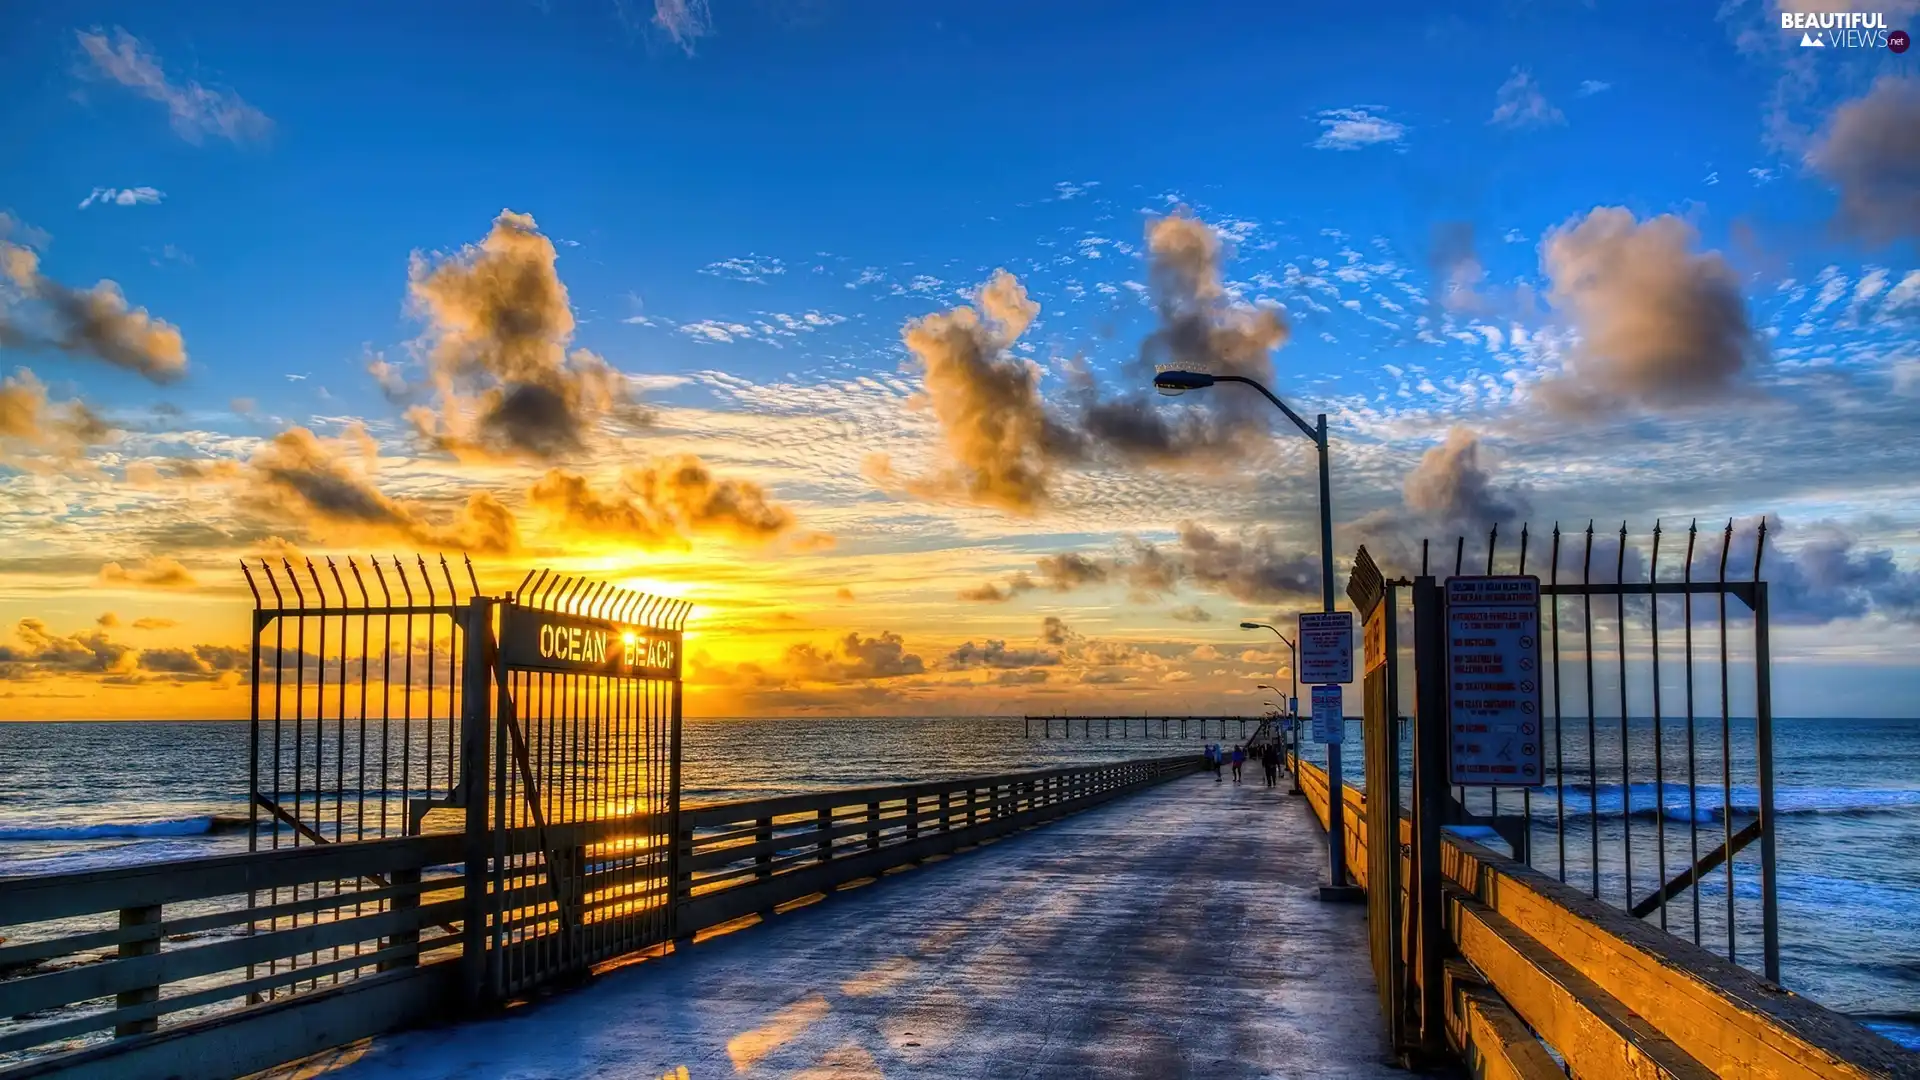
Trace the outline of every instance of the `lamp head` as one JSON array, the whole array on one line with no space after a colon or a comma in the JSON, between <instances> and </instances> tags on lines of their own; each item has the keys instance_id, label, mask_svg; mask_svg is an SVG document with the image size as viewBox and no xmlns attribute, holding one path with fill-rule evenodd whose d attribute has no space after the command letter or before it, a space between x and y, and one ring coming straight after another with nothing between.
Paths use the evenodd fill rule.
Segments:
<instances>
[{"instance_id":1,"label":"lamp head","mask_svg":"<svg viewBox=\"0 0 1920 1080\"><path fill-rule=\"evenodd\" d=\"M1166 367L1157 371L1154 378L1154 386L1162 394L1168 396L1176 396L1190 390L1205 388L1214 385L1216 377L1207 373Z\"/></svg>"},{"instance_id":2,"label":"lamp head","mask_svg":"<svg viewBox=\"0 0 1920 1080\"><path fill-rule=\"evenodd\" d=\"M1264 624L1248 621L1244 621L1239 624L1240 628L1249 630L1262 628Z\"/></svg>"}]
</instances>

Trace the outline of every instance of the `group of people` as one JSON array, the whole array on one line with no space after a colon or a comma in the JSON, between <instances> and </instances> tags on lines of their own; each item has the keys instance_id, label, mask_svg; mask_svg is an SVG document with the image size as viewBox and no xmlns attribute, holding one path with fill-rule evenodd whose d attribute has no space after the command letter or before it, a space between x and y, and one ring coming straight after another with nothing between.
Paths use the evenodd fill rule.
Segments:
<instances>
[{"instance_id":1,"label":"group of people","mask_svg":"<svg viewBox=\"0 0 1920 1080\"><path fill-rule=\"evenodd\" d=\"M1205 749L1207 766L1215 774L1217 783L1223 780L1223 766L1230 763L1233 783L1241 783L1243 766L1249 755L1243 745L1236 745L1229 753L1219 744L1209 743ZM1263 768L1266 787L1277 786L1280 763L1280 755L1276 743L1269 741L1260 752L1260 762Z\"/></svg>"}]
</instances>

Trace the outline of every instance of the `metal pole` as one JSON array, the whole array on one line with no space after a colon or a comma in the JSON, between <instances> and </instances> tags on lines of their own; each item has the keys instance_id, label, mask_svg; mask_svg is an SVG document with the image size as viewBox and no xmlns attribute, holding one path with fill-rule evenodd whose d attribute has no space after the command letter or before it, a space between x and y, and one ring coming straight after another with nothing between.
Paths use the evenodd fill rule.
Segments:
<instances>
[{"instance_id":1,"label":"metal pole","mask_svg":"<svg viewBox=\"0 0 1920 1080\"><path fill-rule=\"evenodd\" d=\"M1292 689L1288 704L1288 711L1290 715L1290 737L1292 745L1292 767L1289 772L1290 784L1289 794L1296 795L1304 794L1299 785L1299 740L1300 736L1297 705L1299 683L1297 665L1297 642L1289 642L1291 683Z\"/></svg>"},{"instance_id":2,"label":"metal pole","mask_svg":"<svg viewBox=\"0 0 1920 1080\"><path fill-rule=\"evenodd\" d=\"M1763 962L1766 977L1776 984L1780 982L1774 788L1773 731L1771 697L1768 583L1756 581L1754 585L1754 602L1756 693L1756 754L1759 773L1759 818L1761 829L1761 859Z\"/></svg>"},{"instance_id":3,"label":"metal pole","mask_svg":"<svg viewBox=\"0 0 1920 1080\"><path fill-rule=\"evenodd\" d=\"M1327 890L1323 890L1323 899L1351 899L1347 877L1344 838L1344 806L1341 743L1335 742L1327 745L1328 774L1329 778L1328 821L1329 882ZM1325 414L1318 414L1313 436L1318 451L1323 587L1323 612L1335 611L1332 524L1330 488L1329 449Z\"/></svg>"}]
</instances>

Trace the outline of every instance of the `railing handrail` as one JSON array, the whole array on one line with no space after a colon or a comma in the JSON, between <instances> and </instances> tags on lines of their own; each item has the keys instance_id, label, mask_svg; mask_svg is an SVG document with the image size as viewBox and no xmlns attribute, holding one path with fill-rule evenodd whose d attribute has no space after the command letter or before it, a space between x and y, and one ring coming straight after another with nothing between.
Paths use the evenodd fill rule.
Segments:
<instances>
[{"instance_id":1,"label":"railing handrail","mask_svg":"<svg viewBox=\"0 0 1920 1080\"><path fill-rule=\"evenodd\" d=\"M1509 933L1517 933L1591 981L1595 988L1640 1016L1658 1035L1718 1075L1738 1064L1752 1069L1744 1075L1858 1078L1912 1075L1919 1057L1872 1033L1844 1015L1768 982L1762 976L1483 846L1449 832L1443 834L1443 871L1454 908L1466 904L1500 918ZM1298 763L1303 787L1324 825L1324 803L1331 795L1330 779L1322 767L1303 760ZM1346 830L1363 848L1367 841L1365 816L1347 815ZM1498 995L1510 990L1496 969L1478 973ZM1563 922L1558 932L1534 933L1540 917ZM1352 784L1341 784L1349 806L1364 797ZM1402 820L1402 843L1407 842L1407 820ZM1364 874L1364 859L1353 866ZM1525 1020L1528 1008L1515 1009Z\"/></svg>"},{"instance_id":2,"label":"railing handrail","mask_svg":"<svg viewBox=\"0 0 1920 1080\"><path fill-rule=\"evenodd\" d=\"M973 775L862 788L839 788L693 805L682 805L682 827L781 816L832 807L899 800L1012 783L1032 782L1058 776L1081 775L1112 768L1180 764L1199 756L1195 753L1056 767L1023 772Z\"/></svg>"}]
</instances>

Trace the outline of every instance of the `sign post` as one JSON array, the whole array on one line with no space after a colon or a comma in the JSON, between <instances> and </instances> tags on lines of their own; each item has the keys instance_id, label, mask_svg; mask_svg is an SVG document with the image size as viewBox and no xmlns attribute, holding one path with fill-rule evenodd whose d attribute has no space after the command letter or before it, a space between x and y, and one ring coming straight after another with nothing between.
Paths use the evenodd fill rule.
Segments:
<instances>
[{"instance_id":1,"label":"sign post","mask_svg":"<svg viewBox=\"0 0 1920 1080\"><path fill-rule=\"evenodd\" d=\"M1538 577L1524 576L1451 577L1446 581L1447 673L1449 688L1449 782L1456 785L1499 786L1537 786L1544 782L1542 735Z\"/></svg>"},{"instance_id":2,"label":"sign post","mask_svg":"<svg viewBox=\"0 0 1920 1080\"><path fill-rule=\"evenodd\" d=\"M1342 688L1339 684L1314 685L1311 692L1312 716L1312 736L1315 741L1331 746L1342 745L1345 723Z\"/></svg>"},{"instance_id":3,"label":"sign post","mask_svg":"<svg viewBox=\"0 0 1920 1080\"><path fill-rule=\"evenodd\" d=\"M1298 633L1300 681L1311 685L1344 684L1353 680L1353 617L1351 612L1301 613L1298 618Z\"/></svg>"}]
</instances>

